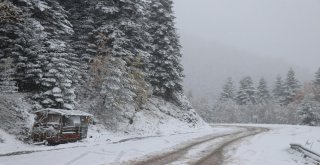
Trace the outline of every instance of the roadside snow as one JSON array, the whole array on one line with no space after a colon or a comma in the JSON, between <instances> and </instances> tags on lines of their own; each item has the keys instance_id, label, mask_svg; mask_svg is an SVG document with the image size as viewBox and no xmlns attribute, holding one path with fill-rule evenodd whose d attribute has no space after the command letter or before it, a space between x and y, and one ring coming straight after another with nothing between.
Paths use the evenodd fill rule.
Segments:
<instances>
[{"instance_id":1,"label":"roadside snow","mask_svg":"<svg viewBox=\"0 0 320 165\"><path fill-rule=\"evenodd\" d=\"M30 164L34 165L39 164L74 164L71 162L76 162L81 159L80 164L100 164L109 163L115 159L116 161L133 157L139 157L152 152L159 152L163 149L169 148L178 144L189 141L190 139L199 137L210 134L214 132L220 133L228 130L228 128L217 128L213 129L206 123L201 118L195 111L187 100L183 95L176 95L180 103L171 103L160 98L153 96L141 111L137 111L132 107L132 114L123 114L122 116L131 117L133 121L123 120L115 121L116 129L111 129L101 125L90 126L88 134L88 138L81 142L64 144L55 146L31 145L25 144L16 139L28 140L28 131L31 127L33 123L33 115L32 113L34 106L30 104L27 98L28 94L24 95L18 93L14 95L2 95L0 101L0 165L7 164L21 164L26 165ZM131 112L127 106L126 112ZM60 89L54 89L56 93ZM81 108L87 110L85 106ZM104 122L97 122L100 124ZM112 130L116 132L109 132Z\"/></svg>"},{"instance_id":2,"label":"roadside snow","mask_svg":"<svg viewBox=\"0 0 320 165\"><path fill-rule=\"evenodd\" d=\"M7 134L6 132L0 129L0 155L6 153L21 150L23 150L29 147L29 146L20 141L19 141L15 139L16 137L12 135ZM0 163L1 165L1 161Z\"/></svg>"},{"instance_id":3,"label":"roadside snow","mask_svg":"<svg viewBox=\"0 0 320 165\"><path fill-rule=\"evenodd\" d=\"M0 165L44 165L42 164L51 165L62 164L67 165L71 165L75 164L79 165L112 164L117 164L120 162L134 159L146 156L147 155L155 153L160 153L182 144L203 136L211 134L216 134L229 133L238 130L238 128L232 128L221 127L211 128L205 127L207 128L195 129L190 132L167 135L162 135L150 137L131 137L127 139L122 139L118 138L114 135L100 133L94 137L82 143L73 143L54 146L40 146L26 147L27 150L43 150L43 151L25 154L10 156L0 156Z\"/></svg>"},{"instance_id":4,"label":"roadside snow","mask_svg":"<svg viewBox=\"0 0 320 165\"><path fill-rule=\"evenodd\" d=\"M302 155L295 151L290 148L290 144L293 143L300 144L307 148L312 150L320 154L320 128L318 127L299 126L277 125L253 125L259 127L265 127L270 129L270 131L246 139L240 143L230 146L228 150L225 162L228 165L299 165L312 164L312 162L304 159Z\"/></svg>"},{"instance_id":5,"label":"roadside snow","mask_svg":"<svg viewBox=\"0 0 320 165\"><path fill-rule=\"evenodd\" d=\"M144 158L149 155L159 154L170 151L197 138L212 134L217 135L226 134L239 131L239 127L225 127L216 125L211 128L207 127L200 128L196 128L183 132L173 132L169 128L167 132L162 132L157 135L149 135L145 134L141 136L107 132L100 127L96 126L91 128L89 132L89 137L82 142L72 143L53 146L46 146L26 145L17 140L14 140L14 136L8 134L4 131L0 129L0 138L4 142L0 142L0 165L40 165L44 164L51 165L61 164L66 165L84 165L119 164L119 162ZM238 126L249 126L270 128L269 132L262 133L252 137L246 138L225 148L226 153L224 163L228 165L299 165L312 164L312 162L304 159L302 155L291 149L289 144L293 143L297 143L320 154L320 128L316 127L280 125L235 125ZM209 147L215 146L220 143L218 138L215 142L209 142L197 147L191 152L187 153L186 157L190 157ZM5 155L13 152L18 155ZM171 123L167 123L167 126Z\"/></svg>"},{"instance_id":6,"label":"roadside snow","mask_svg":"<svg viewBox=\"0 0 320 165\"><path fill-rule=\"evenodd\" d=\"M118 129L128 132L143 135L165 135L175 133L188 132L189 130L206 127L210 127L203 120L195 111L191 106L189 102L183 98L178 99L184 102L179 106L169 102L157 97L151 97L144 110L139 111L135 113L132 124L125 124Z\"/></svg>"}]
</instances>

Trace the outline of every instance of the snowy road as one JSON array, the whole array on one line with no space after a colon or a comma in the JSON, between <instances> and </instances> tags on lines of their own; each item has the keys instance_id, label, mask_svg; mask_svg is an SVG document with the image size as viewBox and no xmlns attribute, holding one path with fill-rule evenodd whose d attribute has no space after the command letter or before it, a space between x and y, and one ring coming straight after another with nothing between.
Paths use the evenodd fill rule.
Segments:
<instances>
[{"instance_id":1,"label":"snowy road","mask_svg":"<svg viewBox=\"0 0 320 165\"><path fill-rule=\"evenodd\" d=\"M153 136L124 139L115 141L101 141L95 142L95 140L90 142L74 143L64 144L56 146L31 146L12 143L13 144L3 145L7 148L0 147L0 165L44 165L42 164L51 165L94 165L115 164L119 164L122 162L127 162L130 160L136 160L144 157L147 155L161 154L189 144L197 141L202 142L212 139L213 137L222 136L239 131L239 128L230 126L226 127L219 126L217 127L211 127L195 130L189 132L157 136L151 137Z\"/></svg>"},{"instance_id":2,"label":"snowy road","mask_svg":"<svg viewBox=\"0 0 320 165\"><path fill-rule=\"evenodd\" d=\"M8 152L0 145L0 165L105 165L117 165L121 164L126 165L161 165L165 164L178 165L258 165L270 165L274 164L279 165L298 165L313 164L309 161L305 160L302 155L290 149L290 143L295 143L300 144L310 150L320 153L320 127L297 126L281 125L214 125L210 128L205 128L186 133L182 133L154 136L130 138L120 138L114 141L108 141L72 143L55 146L33 146L10 145ZM15 150L16 146L20 147Z\"/></svg>"},{"instance_id":3,"label":"snowy road","mask_svg":"<svg viewBox=\"0 0 320 165\"><path fill-rule=\"evenodd\" d=\"M210 135L198 140L191 141L189 144L175 150L159 155L148 156L145 160L135 161L130 161L122 164L146 165L178 164L211 165L219 165L223 164L224 155L223 152L224 148L229 145L244 138L258 134L269 130L267 128L251 127L242 127L237 127L241 130L236 132L220 135Z\"/></svg>"},{"instance_id":4,"label":"snowy road","mask_svg":"<svg viewBox=\"0 0 320 165\"><path fill-rule=\"evenodd\" d=\"M210 154L202 158L198 161L192 164L203 165L219 165L223 164L224 160L224 149L233 143L238 142L247 137L256 135L263 132L269 131L270 130L266 128L252 127L246 127L246 130L235 134L232 134L226 137L226 139L224 139L223 143L220 143L216 148L212 150Z\"/></svg>"}]
</instances>

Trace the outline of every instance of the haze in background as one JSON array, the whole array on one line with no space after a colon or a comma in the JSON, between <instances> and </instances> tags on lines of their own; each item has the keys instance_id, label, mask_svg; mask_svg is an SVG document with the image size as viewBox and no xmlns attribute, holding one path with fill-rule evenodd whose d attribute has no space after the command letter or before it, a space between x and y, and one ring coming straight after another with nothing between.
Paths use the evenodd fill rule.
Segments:
<instances>
[{"instance_id":1,"label":"haze in background","mask_svg":"<svg viewBox=\"0 0 320 165\"><path fill-rule=\"evenodd\" d=\"M314 0L232 0L174 0L174 8L177 19L177 23L178 31L181 37L181 43L183 47L183 63L185 70L186 77L184 82L186 90L191 90L198 96L215 98L219 93L222 85L227 77L233 77L236 84L238 80L247 75L252 76L257 83L259 77L264 77L268 80L270 88L272 86L276 76L281 74L283 77L291 66L295 70L298 78L302 81L308 81L312 79L314 74L320 65L320 0Z\"/></svg>"}]
</instances>

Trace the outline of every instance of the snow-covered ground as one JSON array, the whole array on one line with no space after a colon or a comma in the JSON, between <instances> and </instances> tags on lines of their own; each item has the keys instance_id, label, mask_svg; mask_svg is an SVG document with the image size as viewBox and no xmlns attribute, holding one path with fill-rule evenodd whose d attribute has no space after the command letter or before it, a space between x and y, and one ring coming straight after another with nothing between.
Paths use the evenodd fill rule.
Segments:
<instances>
[{"instance_id":1,"label":"snow-covered ground","mask_svg":"<svg viewBox=\"0 0 320 165\"><path fill-rule=\"evenodd\" d=\"M25 149L29 148L29 145L25 144L22 142L15 139L16 137L12 135L7 134L7 133L0 129L0 155L3 154L7 153L21 150L25 150Z\"/></svg>"},{"instance_id":2,"label":"snow-covered ground","mask_svg":"<svg viewBox=\"0 0 320 165\"><path fill-rule=\"evenodd\" d=\"M44 164L53 165L70 165L74 164L81 165L86 165L117 164L131 160L139 160L151 155L160 155L166 152L174 151L199 139L208 135L224 135L245 130L240 127L229 126L213 125L212 128L205 127L183 132L178 132L174 134L165 134L150 136L142 136L136 137L132 135L124 135L108 133L100 130L100 132L92 130L89 138L81 142L65 144L54 146L45 146L27 145L15 140L13 136L7 134L0 130L0 165L40 165ZM290 148L290 143L297 143L320 154L320 128L316 127L280 125L235 125L238 126L249 126L270 128L270 131L261 133L254 136L242 139L224 148L225 153L224 158L224 164L231 165L293 165L312 164L312 162L307 160L300 154ZM188 162L190 158L200 158L202 151L212 152L212 150L221 144L225 143L228 138L221 137L214 140L196 145L186 152L184 157L180 160L175 161L176 164L184 164L184 162Z\"/></svg>"},{"instance_id":3,"label":"snow-covered ground","mask_svg":"<svg viewBox=\"0 0 320 165\"><path fill-rule=\"evenodd\" d=\"M190 132L181 133L155 136L137 137L136 138L128 136L117 137L116 135L100 133L99 135L95 134L93 138L89 138L83 142L65 144L54 146L45 146L23 145L19 142L11 139L10 135L5 135L5 143L0 143L0 165L44 165L42 164L51 165L63 164L66 165L78 164L76 165L115 164L124 161L146 156L153 153L161 153L184 143L186 143L200 137L211 134L225 134L237 131L239 129L232 127L228 128L224 127L217 127L211 128L205 127L200 129L195 129ZM13 152L18 153L18 155L4 156L4 154ZM22 152L26 152L26 154L21 154Z\"/></svg>"},{"instance_id":4,"label":"snow-covered ground","mask_svg":"<svg viewBox=\"0 0 320 165\"><path fill-rule=\"evenodd\" d=\"M320 128L318 127L299 126L281 125L253 125L260 127L265 127L270 129L270 131L263 133L257 135L253 137L247 138L241 142L228 147L228 151L226 155L225 163L228 165L298 165L313 164L310 160L304 159L302 155L295 151L289 148L291 143L300 144L309 149L318 153L320 153Z\"/></svg>"}]
</instances>

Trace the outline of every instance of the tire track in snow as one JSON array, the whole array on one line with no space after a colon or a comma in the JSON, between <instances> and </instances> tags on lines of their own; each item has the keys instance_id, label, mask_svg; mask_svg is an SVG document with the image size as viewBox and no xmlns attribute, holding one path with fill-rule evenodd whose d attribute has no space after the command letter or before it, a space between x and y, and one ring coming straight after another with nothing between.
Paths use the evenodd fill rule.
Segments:
<instances>
[{"instance_id":1,"label":"tire track in snow","mask_svg":"<svg viewBox=\"0 0 320 165\"><path fill-rule=\"evenodd\" d=\"M250 127L240 126L234 126L230 125L229 127L233 127L244 128L244 131L239 131L231 133L219 135L213 135L205 136L204 138L196 140L188 144L173 151L166 152L159 155L150 156L142 160L124 162L121 164L146 165L161 165L168 164L176 162L183 161L185 155L191 150L196 147L205 143L214 141L215 140L223 138L223 142L216 147L206 155L202 157L198 160L192 162L188 162L187 164L202 165L219 165L223 163L223 149L232 143L242 139L246 137L252 136L268 130L269 129L263 128Z\"/></svg>"},{"instance_id":2,"label":"tire track in snow","mask_svg":"<svg viewBox=\"0 0 320 165\"><path fill-rule=\"evenodd\" d=\"M236 135L232 138L226 140L222 143L208 155L203 157L199 160L193 163L191 163L189 164L196 165L222 165L224 161L224 149L228 146L235 142L237 142L245 138L259 134L263 132L269 131L269 129L265 128L258 128L254 127L250 128L248 126L248 132L241 133L237 135Z\"/></svg>"}]
</instances>

